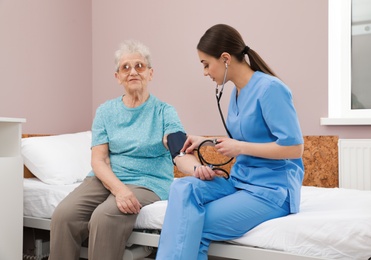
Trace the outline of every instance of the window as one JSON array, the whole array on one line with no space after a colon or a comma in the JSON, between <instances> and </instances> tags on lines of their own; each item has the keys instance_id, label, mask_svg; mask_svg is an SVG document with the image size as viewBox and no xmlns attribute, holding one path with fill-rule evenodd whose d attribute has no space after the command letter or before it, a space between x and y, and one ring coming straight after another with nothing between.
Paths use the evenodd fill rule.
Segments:
<instances>
[{"instance_id":1,"label":"window","mask_svg":"<svg viewBox=\"0 0 371 260\"><path fill-rule=\"evenodd\" d=\"M329 36L328 41L329 47L328 51L329 55L329 97L328 118L321 118L321 125L371 125L371 75L370 71L371 65L371 0L329 0Z\"/></svg>"}]
</instances>

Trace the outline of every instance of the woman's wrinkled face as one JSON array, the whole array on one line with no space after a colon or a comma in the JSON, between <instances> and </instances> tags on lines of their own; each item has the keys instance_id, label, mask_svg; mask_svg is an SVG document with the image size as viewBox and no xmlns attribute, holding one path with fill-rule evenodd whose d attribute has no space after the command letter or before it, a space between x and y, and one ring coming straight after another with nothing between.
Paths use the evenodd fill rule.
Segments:
<instances>
[{"instance_id":1,"label":"woman's wrinkled face","mask_svg":"<svg viewBox=\"0 0 371 260\"><path fill-rule=\"evenodd\" d=\"M148 67L146 60L138 52L133 54L129 54L125 55L121 58L120 63L118 70L115 74L116 79L117 79L119 84L124 86L128 91L133 90L138 90L146 88L148 84L148 82L152 80L153 69Z\"/></svg>"},{"instance_id":2,"label":"woman's wrinkled face","mask_svg":"<svg viewBox=\"0 0 371 260\"><path fill-rule=\"evenodd\" d=\"M208 76L220 86L223 82L225 70L226 69L224 61L221 58L217 59L200 51L198 51L199 58L204 68L204 76Z\"/></svg>"}]
</instances>

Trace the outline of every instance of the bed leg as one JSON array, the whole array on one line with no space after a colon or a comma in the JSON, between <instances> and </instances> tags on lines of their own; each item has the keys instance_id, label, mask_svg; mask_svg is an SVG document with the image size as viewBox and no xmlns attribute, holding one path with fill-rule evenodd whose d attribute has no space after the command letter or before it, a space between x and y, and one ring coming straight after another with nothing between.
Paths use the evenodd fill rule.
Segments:
<instances>
[{"instance_id":1,"label":"bed leg","mask_svg":"<svg viewBox=\"0 0 371 260\"><path fill-rule=\"evenodd\" d=\"M145 246L133 245L133 246L126 248L123 258L123 260L141 260L148 256L153 252L153 248L151 247Z\"/></svg>"},{"instance_id":2,"label":"bed leg","mask_svg":"<svg viewBox=\"0 0 371 260\"><path fill-rule=\"evenodd\" d=\"M48 241L43 242L41 239L37 239L35 242L36 247L36 251L35 252L38 260L46 257L49 256L50 250L50 242Z\"/></svg>"},{"instance_id":3,"label":"bed leg","mask_svg":"<svg viewBox=\"0 0 371 260\"><path fill-rule=\"evenodd\" d=\"M49 252L50 243L49 241L43 242L42 239L36 239L35 242L35 248L34 255L23 254L23 260L41 260L49 256Z\"/></svg>"}]
</instances>

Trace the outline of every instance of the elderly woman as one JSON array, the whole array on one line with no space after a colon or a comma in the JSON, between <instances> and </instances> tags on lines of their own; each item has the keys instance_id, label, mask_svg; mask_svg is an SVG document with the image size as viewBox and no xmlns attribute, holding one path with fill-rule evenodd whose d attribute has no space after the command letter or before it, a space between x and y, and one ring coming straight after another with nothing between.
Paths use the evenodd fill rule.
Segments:
<instances>
[{"instance_id":1,"label":"elderly woman","mask_svg":"<svg viewBox=\"0 0 371 260\"><path fill-rule=\"evenodd\" d=\"M67 260L79 259L81 243L89 237L88 254L89 260L113 260L122 259L127 241L132 231L139 212L142 207L159 200L167 199L170 185L173 180L173 164L172 157L167 145L168 136L172 135L176 136L175 143L179 142L177 152L181 148L185 140L185 136L183 127L174 108L158 99L149 93L148 86L153 76L149 49L140 42L130 40L122 43L121 47L116 53L116 69L115 76L118 83L124 87L125 94L102 104L97 110L92 127L92 170L84 181L58 205L52 217L50 242L51 246L50 260ZM186 171L190 171L194 162L192 162ZM180 154L176 152L172 156Z\"/></svg>"}]
</instances>

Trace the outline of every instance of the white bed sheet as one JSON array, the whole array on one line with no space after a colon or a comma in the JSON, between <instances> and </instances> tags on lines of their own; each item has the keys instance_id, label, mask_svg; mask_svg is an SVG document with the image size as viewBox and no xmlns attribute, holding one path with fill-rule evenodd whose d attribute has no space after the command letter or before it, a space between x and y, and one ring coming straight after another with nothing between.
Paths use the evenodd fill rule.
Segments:
<instances>
[{"instance_id":1,"label":"white bed sheet","mask_svg":"<svg viewBox=\"0 0 371 260\"><path fill-rule=\"evenodd\" d=\"M24 197L24 216L29 216L43 218L51 218L53 212L56 207L62 199L68 195L71 191L77 187L81 183L77 183L69 185L50 185L43 182L36 178L24 178L24 192L23 190Z\"/></svg>"},{"instance_id":2,"label":"white bed sheet","mask_svg":"<svg viewBox=\"0 0 371 260\"><path fill-rule=\"evenodd\" d=\"M366 191L336 188L329 188L307 187L303 186L302 191L301 209L299 213L280 218L274 219L261 224L241 237L232 241L235 243L289 252L300 255L313 256L328 259L361 259L366 260L371 257L371 191Z\"/></svg>"},{"instance_id":3,"label":"white bed sheet","mask_svg":"<svg viewBox=\"0 0 371 260\"><path fill-rule=\"evenodd\" d=\"M296 254L331 259L360 259L368 260L371 256L371 191L365 191L335 188L302 187L301 213L267 221L247 233L242 237L231 241L232 243L288 252ZM79 184L67 185L50 185L43 183L37 179L24 179L24 215L45 218L50 218L54 209L61 200ZM167 201L160 201L143 207L137 219L135 227L139 229L161 229L166 209Z\"/></svg>"},{"instance_id":4,"label":"white bed sheet","mask_svg":"<svg viewBox=\"0 0 371 260\"><path fill-rule=\"evenodd\" d=\"M69 185L51 185L43 182L36 178L24 178L24 216L43 218L51 218L52 214L54 210L61 200L77 187L81 183L77 183ZM135 228L140 229L161 229L167 204L167 201L159 201L142 208L135 225Z\"/></svg>"}]
</instances>

